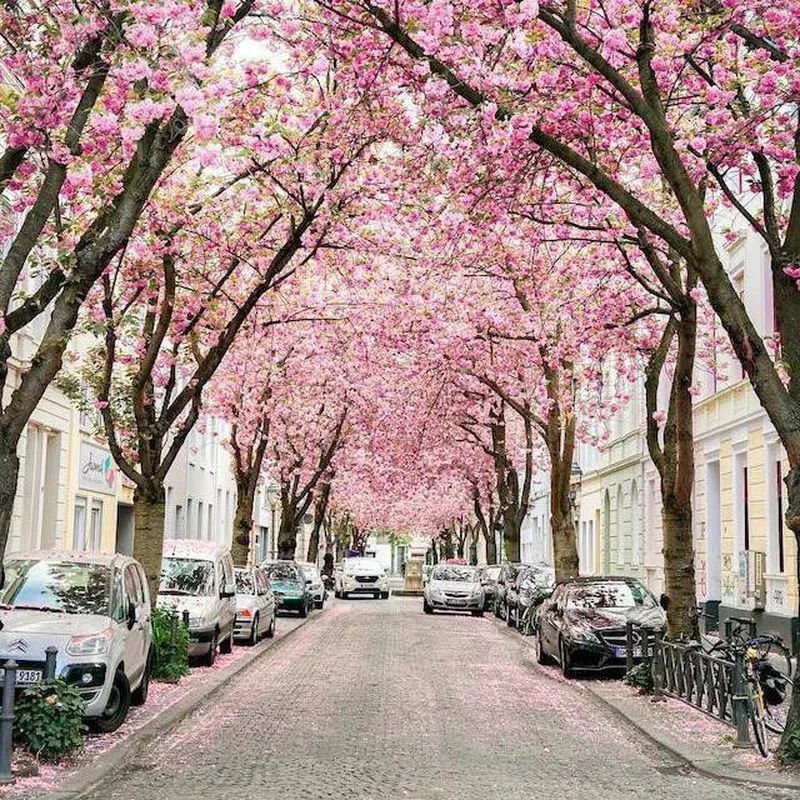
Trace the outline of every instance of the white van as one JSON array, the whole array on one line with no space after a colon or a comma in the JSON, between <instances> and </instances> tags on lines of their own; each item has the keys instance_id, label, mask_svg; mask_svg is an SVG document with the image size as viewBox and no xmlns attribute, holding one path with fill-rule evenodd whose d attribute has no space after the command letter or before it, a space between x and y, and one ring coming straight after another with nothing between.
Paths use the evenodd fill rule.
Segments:
<instances>
[{"instance_id":1,"label":"white van","mask_svg":"<svg viewBox=\"0 0 800 800\"><path fill-rule=\"evenodd\" d=\"M157 604L160 608L175 608L181 615L185 609L189 615L189 656L202 656L206 665L213 666L218 648L221 653L231 653L236 613L236 590L233 560L227 546L214 542L181 539L164 541L161 582Z\"/></svg>"}]
</instances>

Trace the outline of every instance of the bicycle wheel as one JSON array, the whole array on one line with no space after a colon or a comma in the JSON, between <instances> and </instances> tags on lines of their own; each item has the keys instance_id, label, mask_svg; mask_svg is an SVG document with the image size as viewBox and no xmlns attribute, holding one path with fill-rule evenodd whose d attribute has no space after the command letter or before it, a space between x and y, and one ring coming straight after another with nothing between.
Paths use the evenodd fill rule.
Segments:
<instances>
[{"instance_id":1,"label":"bicycle wheel","mask_svg":"<svg viewBox=\"0 0 800 800\"><path fill-rule=\"evenodd\" d=\"M762 756L766 758L769 754L767 739L765 719L765 708L766 708L760 686L754 686L751 682L748 689L748 700L751 724L752 726L757 747Z\"/></svg>"},{"instance_id":2,"label":"bicycle wheel","mask_svg":"<svg viewBox=\"0 0 800 800\"><path fill-rule=\"evenodd\" d=\"M783 734L789 710L791 706L791 701L794 683L791 679L786 678L786 699L779 705L766 705L764 721L766 728L770 731L777 734Z\"/></svg>"},{"instance_id":3,"label":"bicycle wheel","mask_svg":"<svg viewBox=\"0 0 800 800\"><path fill-rule=\"evenodd\" d=\"M793 671L790 651L780 642L771 641L773 642L762 642L757 647L760 658L766 660L787 679L791 680L793 677Z\"/></svg>"}]
</instances>

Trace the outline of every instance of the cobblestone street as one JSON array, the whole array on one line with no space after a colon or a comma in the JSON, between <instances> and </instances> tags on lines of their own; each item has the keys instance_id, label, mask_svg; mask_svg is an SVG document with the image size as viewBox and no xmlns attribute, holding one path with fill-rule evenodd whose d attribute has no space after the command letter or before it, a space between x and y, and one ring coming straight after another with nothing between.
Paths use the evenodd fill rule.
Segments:
<instances>
[{"instance_id":1,"label":"cobblestone street","mask_svg":"<svg viewBox=\"0 0 800 800\"><path fill-rule=\"evenodd\" d=\"M387 602L364 600L334 602L273 652L268 653L154 747L148 747L125 772L110 778L90 795L95 800L175 800L192 797L214 800L341 798L345 800L468 800L482 798L681 798L725 800L792 795L718 782L687 772L579 689L555 680L532 663L524 639L508 633L490 617L423 615L420 599L393 598Z\"/></svg>"}]
</instances>

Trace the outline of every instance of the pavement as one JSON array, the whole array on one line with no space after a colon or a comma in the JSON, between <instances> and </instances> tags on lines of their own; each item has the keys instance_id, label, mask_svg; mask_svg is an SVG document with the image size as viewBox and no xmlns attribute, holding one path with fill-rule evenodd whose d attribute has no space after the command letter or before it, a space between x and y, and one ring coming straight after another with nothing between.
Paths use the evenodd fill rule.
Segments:
<instances>
[{"instance_id":1,"label":"pavement","mask_svg":"<svg viewBox=\"0 0 800 800\"><path fill-rule=\"evenodd\" d=\"M796 789L737 784L697 772L679 755L662 747L586 689L583 682L566 682L533 664L528 640L487 618L445 614L423 615L420 599L399 597L388 601L357 599L335 602L276 647L258 656L189 716L113 770L89 792L78 796L96 800L182 800L202 795L204 800L338 800L527 800L556 797L571 800L610 797L709 800L798 797Z\"/></svg>"}]
</instances>

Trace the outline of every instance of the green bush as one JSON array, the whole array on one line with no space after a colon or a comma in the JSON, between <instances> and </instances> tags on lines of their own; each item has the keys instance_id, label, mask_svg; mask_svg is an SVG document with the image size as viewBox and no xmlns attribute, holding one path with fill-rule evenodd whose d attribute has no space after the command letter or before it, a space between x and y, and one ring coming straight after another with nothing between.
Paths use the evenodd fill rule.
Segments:
<instances>
[{"instance_id":1,"label":"green bush","mask_svg":"<svg viewBox=\"0 0 800 800\"><path fill-rule=\"evenodd\" d=\"M54 762L80 751L84 740L84 727L82 719L84 703L77 689L60 679L47 679L24 690L16 702L14 726L14 739L42 761Z\"/></svg>"},{"instance_id":2,"label":"green bush","mask_svg":"<svg viewBox=\"0 0 800 800\"><path fill-rule=\"evenodd\" d=\"M654 691L654 686L650 662L641 662L627 672L624 678L625 683L634 687L638 688L641 694L650 694Z\"/></svg>"},{"instance_id":3,"label":"green bush","mask_svg":"<svg viewBox=\"0 0 800 800\"><path fill-rule=\"evenodd\" d=\"M152 678L156 680L173 683L177 682L181 677L189 673L188 655L189 633L178 612L173 609L154 609L152 615L153 637L153 651Z\"/></svg>"}]
</instances>

